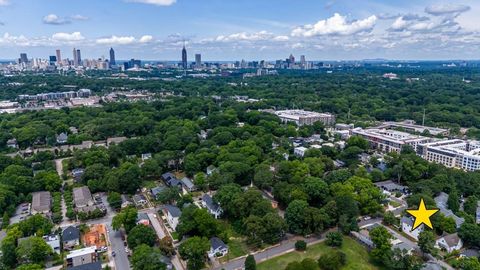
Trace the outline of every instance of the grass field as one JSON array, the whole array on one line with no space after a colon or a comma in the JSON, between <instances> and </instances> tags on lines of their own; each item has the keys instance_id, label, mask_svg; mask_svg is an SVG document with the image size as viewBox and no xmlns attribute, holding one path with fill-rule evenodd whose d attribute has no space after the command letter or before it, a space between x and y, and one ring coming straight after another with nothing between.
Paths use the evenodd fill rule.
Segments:
<instances>
[{"instance_id":1,"label":"grass field","mask_svg":"<svg viewBox=\"0 0 480 270\"><path fill-rule=\"evenodd\" d=\"M290 262L303 260L305 258L311 258L316 260L323 254L333 249L322 242L308 247L306 252L300 252L294 251L274 258L260 263L256 266L258 270L283 270ZM354 240L345 236L341 250L346 254L347 260L346 266L341 269L348 270L378 270L378 268L370 263L368 253L366 249Z\"/></svg>"}]
</instances>

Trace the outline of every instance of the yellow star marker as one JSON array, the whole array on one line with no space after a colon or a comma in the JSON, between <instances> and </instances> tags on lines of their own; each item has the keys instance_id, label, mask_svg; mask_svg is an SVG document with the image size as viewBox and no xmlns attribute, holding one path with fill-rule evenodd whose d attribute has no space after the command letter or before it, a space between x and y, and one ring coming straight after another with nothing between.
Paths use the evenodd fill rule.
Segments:
<instances>
[{"instance_id":1,"label":"yellow star marker","mask_svg":"<svg viewBox=\"0 0 480 270\"><path fill-rule=\"evenodd\" d=\"M424 202L423 197L420 202L419 207L417 210L407 210L408 213L415 217L414 227L413 225L412 231L414 230L422 224L424 224L430 228L430 229L434 229L433 228L430 218L430 217L440 210L438 209L431 209L427 210Z\"/></svg>"}]
</instances>

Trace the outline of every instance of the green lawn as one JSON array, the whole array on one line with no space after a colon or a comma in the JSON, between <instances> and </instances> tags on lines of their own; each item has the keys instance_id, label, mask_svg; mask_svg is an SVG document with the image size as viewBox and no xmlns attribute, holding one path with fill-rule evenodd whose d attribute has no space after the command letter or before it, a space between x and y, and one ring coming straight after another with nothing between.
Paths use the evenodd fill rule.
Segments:
<instances>
[{"instance_id":1,"label":"green lawn","mask_svg":"<svg viewBox=\"0 0 480 270\"><path fill-rule=\"evenodd\" d=\"M256 266L258 270L283 270L290 262L303 260L305 258L311 258L316 260L323 254L333 249L322 242L308 247L306 252L300 252L294 251L271 259L260 263ZM361 245L349 237L344 237L343 244L341 250L346 254L347 260L346 266L341 269L348 270L377 270L378 268L369 262L369 256L367 250Z\"/></svg>"},{"instance_id":2,"label":"green lawn","mask_svg":"<svg viewBox=\"0 0 480 270\"><path fill-rule=\"evenodd\" d=\"M233 259L247 254L248 252L248 248L244 240L237 238L230 238L228 243L229 251L227 255L221 258L220 259L221 262L225 262Z\"/></svg>"}]
</instances>

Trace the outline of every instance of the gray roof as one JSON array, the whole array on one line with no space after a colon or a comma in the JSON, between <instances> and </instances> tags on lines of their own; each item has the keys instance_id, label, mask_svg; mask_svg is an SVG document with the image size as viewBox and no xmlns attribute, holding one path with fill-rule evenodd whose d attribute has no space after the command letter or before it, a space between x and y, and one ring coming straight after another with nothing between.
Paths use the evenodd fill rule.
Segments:
<instances>
[{"instance_id":1,"label":"gray roof","mask_svg":"<svg viewBox=\"0 0 480 270\"><path fill-rule=\"evenodd\" d=\"M142 202L140 201L146 201L146 199L144 195L142 194L136 194L133 197L133 201L137 204Z\"/></svg>"},{"instance_id":2,"label":"gray roof","mask_svg":"<svg viewBox=\"0 0 480 270\"><path fill-rule=\"evenodd\" d=\"M217 211L220 207L217 203L215 203L210 195L206 194L205 193L202 197L202 199L205 203L208 209L213 211Z\"/></svg>"},{"instance_id":3,"label":"gray roof","mask_svg":"<svg viewBox=\"0 0 480 270\"><path fill-rule=\"evenodd\" d=\"M454 234L449 234L442 237L450 248L451 247L457 246L460 240L460 239L457 233L452 233Z\"/></svg>"},{"instance_id":4,"label":"gray roof","mask_svg":"<svg viewBox=\"0 0 480 270\"><path fill-rule=\"evenodd\" d=\"M62 241L67 242L65 241L70 241L79 239L80 237L80 233L79 229L73 226L70 226L63 230L62 235Z\"/></svg>"},{"instance_id":5,"label":"gray roof","mask_svg":"<svg viewBox=\"0 0 480 270\"><path fill-rule=\"evenodd\" d=\"M186 177L185 177L181 179L182 184L188 188L189 189L195 188L194 187L195 185L193 183L190 178Z\"/></svg>"},{"instance_id":6,"label":"gray roof","mask_svg":"<svg viewBox=\"0 0 480 270\"><path fill-rule=\"evenodd\" d=\"M449 195L443 192L442 192L437 196L434 199L436 203L438 208L439 208L441 213L445 215L447 217L452 217L455 221L457 228L458 228L465 222L464 218L459 217L452 212L447 206L447 203Z\"/></svg>"},{"instance_id":7,"label":"gray roof","mask_svg":"<svg viewBox=\"0 0 480 270\"><path fill-rule=\"evenodd\" d=\"M59 134L56 139L58 140L56 141L66 141L68 139L68 135L67 134L62 132L62 133Z\"/></svg>"},{"instance_id":8,"label":"gray roof","mask_svg":"<svg viewBox=\"0 0 480 270\"><path fill-rule=\"evenodd\" d=\"M32 194L32 209L38 212L49 211L51 207L51 196L50 192L46 191L42 191L40 192L36 192Z\"/></svg>"},{"instance_id":9,"label":"gray roof","mask_svg":"<svg viewBox=\"0 0 480 270\"><path fill-rule=\"evenodd\" d=\"M158 186L156 187L151 189L151 191L152 195L156 197L159 194L164 190L165 190L165 186Z\"/></svg>"},{"instance_id":10,"label":"gray roof","mask_svg":"<svg viewBox=\"0 0 480 270\"><path fill-rule=\"evenodd\" d=\"M479 257L480 255L480 251L475 249L467 249L463 251L462 250L461 255L462 255L466 257Z\"/></svg>"},{"instance_id":11,"label":"gray roof","mask_svg":"<svg viewBox=\"0 0 480 270\"><path fill-rule=\"evenodd\" d=\"M386 180L388 181L377 182L373 184L380 188L381 188L388 191L404 191L408 189L408 187L401 185L400 185L396 183L391 180Z\"/></svg>"},{"instance_id":12,"label":"gray roof","mask_svg":"<svg viewBox=\"0 0 480 270\"><path fill-rule=\"evenodd\" d=\"M102 268L101 261L97 261L97 262L90 263L76 266L74 267L67 268L67 270L101 270Z\"/></svg>"},{"instance_id":13,"label":"gray roof","mask_svg":"<svg viewBox=\"0 0 480 270\"><path fill-rule=\"evenodd\" d=\"M84 186L80 187L78 187L73 189L73 194L75 205L79 206L80 205L85 205L93 201L92 196L90 191L88 187Z\"/></svg>"},{"instance_id":14,"label":"gray roof","mask_svg":"<svg viewBox=\"0 0 480 270\"><path fill-rule=\"evenodd\" d=\"M411 227L413 227L413 220L411 218L404 216L401 219L401 224L405 223L409 225Z\"/></svg>"},{"instance_id":15,"label":"gray roof","mask_svg":"<svg viewBox=\"0 0 480 270\"><path fill-rule=\"evenodd\" d=\"M210 240L211 245L212 249L217 250L215 249L222 248L228 248L228 247L220 238L216 237L212 237Z\"/></svg>"},{"instance_id":16,"label":"gray roof","mask_svg":"<svg viewBox=\"0 0 480 270\"><path fill-rule=\"evenodd\" d=\"M171 205L164 205L164 209L170 213L173 217L180 217L181 215L181 211L178 207Z\"/></svg>"},{"instance_id":17,"label":"gray roof","mask_svg":"<svg viewBox=\"0 0 480 270\"><path fill-rule=\"evenodd\" d=\"M172 173L168 172L163 174L162 173L162 178L166 181L167 181L171 178L175 178L175 177Z\"/></svg>"},{"instance_id":18,"label":"gray roof","mask_svg":"<svg viewBox=\"0 0 480 270\"><path fill-rule=\"evenodd\" d=\"M149 218L147 214L145 213L139 212L137 215L137 221L142 220L149 220Z\"/></svg>"}]
</instances>

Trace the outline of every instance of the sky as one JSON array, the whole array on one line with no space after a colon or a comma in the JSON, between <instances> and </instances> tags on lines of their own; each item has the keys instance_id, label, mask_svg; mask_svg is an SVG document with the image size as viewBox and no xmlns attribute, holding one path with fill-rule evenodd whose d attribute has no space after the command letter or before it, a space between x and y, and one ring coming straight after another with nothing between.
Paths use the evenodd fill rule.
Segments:
<instances>
[{"instance_id":1,"label":"sky","mask_svg":"<svg viewBox=\"0 0 480 270\"><path fill-rule=\"evenodd\" d=\"M356 60L380 58L400 60L417 60L480 59L480 0L441 1L425 0L410 1L400 0L176 0L0 0L0 59L16 59L22 51L27 53L29 58L46 58L60 48L63 58L72 58L72 48L81 49L83 58L94 58L107 57L110 46L116 50L116 59L169 60L180 60L184 41L187 48L189 61L193 61L195 53L201 53L203 61L238 60L267 60L286 59L291 53L299 59L304 54L307 60Z\"/></svg>"}]
</instances>

